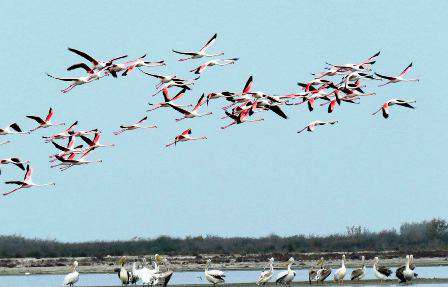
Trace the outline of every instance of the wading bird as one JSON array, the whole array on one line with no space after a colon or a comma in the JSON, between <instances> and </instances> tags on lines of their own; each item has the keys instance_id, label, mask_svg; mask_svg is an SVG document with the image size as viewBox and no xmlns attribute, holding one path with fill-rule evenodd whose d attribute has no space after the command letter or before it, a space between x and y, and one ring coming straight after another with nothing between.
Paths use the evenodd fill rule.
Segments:
<instances>
[{"instance_id":1,"label":"wading bird","mask_svg":"<svg viewBox=\"0 0 448 287\"><path fill-rule=\"evenodd\" d=\"M376 278L380 279L381 283L385 280L389 279L388 278L392 273L391 269L386 267L382 266L379 265L379 258L377 257L374 258L374 263L373 268L374 274Z\"/></svg>"},{"instance_id":2,"label":"wading bird","mask_svg":"<svg viewBox=\"0 0 448 287\"><path fill-rule=\"evenodd\" d=\"M26 116L26 117L35 121L39 124L38 126L30 130L29 132L32 132L42 128L47 128L55 126L62 126L66 124L64 123L52 123L52 121L51 120L54 115L54 112L52 108L50 107L49 111L45 119L40 118L42 117L36 116L29 116L31 115Z\"/></svg>"},{"instance_id":3,"label":"wading bird","mask_svg":"<svg viewBox=\"0 0 448 287\"><path fill-rule=\"evenodd\" d=\"M98 148L105 147L115 147L115 144L103 144L99 143L100 137L101 137L101 133L100 132L96 132L94 136L93 140L83 135L80 135L81 139L88 145L86 152L92 151Z\"/></svg>"},{"instance_id":4,"label":"wading bird","mask_svg":"<svg viewBox=\"0 0 448 287\"><path fill-rule=\"evenodd\" d=\"M0 135L21 134L28 134L25 132L23 132L17 123L13 123L8 126L3 128L0 128Z\"/></svg>"},{"instance_id":5,"label":"wading bird","mask_svg":"<svg viewBox=\"0 0 448 287\"><path fill-rule=\"evenodd\" d=\"M69 82L73 82L72 83L60 92L65 93L66 93L70 91L77 86L80 85L86 84L92 82L108 75L105 71L102 75L100 71L92 70L90 70L87 76L83 76L76 78L63 78L54 76L48 73L46 75L50 77L57 80Z\"/></svg>"},{"instance_id":6,"label":"wading bird","mask_svg":"<svg viewBox=\"0 0 448 287\"><path fill-rule=\"evenodd\" d=\"M73 129L78 125L78 121L75 121L70 127L59 133L49 136L42 136L43 139L45 139L45 142L51 142L52 140L59 139L64 139L70 137L70 135Z\"/></svg>"},{"instance_id":7,"label":"wading bird","mask_svg":"<svg viewBox=\"0 0 448 287\"><path fill-rule=\"evenodd\" d=\"M183 114L185 116L184 117L176 119L176 122L186 119L191 118L207 116L212 114L212 112L210 112L203 114L199 114L198 112L201 106L205 103L206 99L205 98L205 94L202 94L193 110L191 111L186 110L176 105L172 104L168 102L167 105L168 105L175 110Z\"/></svg>"},{"instance_id":8,"label":"wading bird","mask_svg":"<svg viewBox=\"0 0 448 287\"><path fill-rule=\"evenodd\" d=\"M342 257L341 263L341 267L335 271L334 278L335 283L336 281L343 284L347 269L346 270L345 261L345 254L343 254Z\"/></svg>"},{"instance_id":9,"label":"wading bird","mask_svg":"<svg viewBox=\"0 0 448 287\"><path fill-rule=\"evenodd\" d=\"M298 133L300 133L306 130L309 132L313 132L316 128L318 126L329 124L332 125L338 123L338 121L323 121L317 120L310 123L305 127L297 132Z\"/></svg>"},{"instance_id":10,"label":"wading bird","mask_svg":"<svg viewBox=\"0 0 448 287\"><path fill-rule=\"evenodd\" d=\"M269 282L269 281L273 275L274 271L273 266L274 258L270 258L269 261L269 270L262 271L258 278L256 284L257 285L264 285Z\"/></svg>"},{"instance_id":11,"label":"wading bird","mask_svg":"<svg viewBox=\"0 0 448 287\"><path fill-rule=\"evenodd\" d=\"M365 256L362 256L361 258L362 262L362 266L363 267L354 269L351 273L351 281L355 280L359 280L358 281L364 278L366 271L365 260Z\"/></svg>"},{"instance_id":12,"label":"wading bird","mask_svg":"<svg viewBox=\"0 0 448 287\"><path fill-rule=\"evenodd\" d=\"M287 270L280 272L277 276L275 283L277 284L281 284L285 285L290 286L295 276L295 272L291 269L291 267L294 263L294 258L292 257L291 256L287 262L288 263L287 267Z\"/></svg>"},{"instance_id":13,"label":"wading bird","mask_svg":"<svg viewBox=\"0 0 448 287\"><path fill-rule=\"evenodd\" d=\"M143 126L143 124L148 118L149 117L145 116L137 122L133 124L129 125L120 125L120 130L113 132L114 135L118 135L126 131L129 131L139 129L146 129L157 128L157 125L154 124L149 126Z\"/></svg>"},{"instance_id":14,"label":"wading bird","mask_svg":"<svg viewBox=\"0 0 448 287\"><path fill-rule=\"evenodd\" d=\"M2 165L13 164L20 168L20 169L24 171L25 169L24 164L28 164L29 163L28 159L27 161L21 161L19 158L15 157L10 157L12 158L8 158L0 159L0 165ZM0 175L1 173L1 168L0 170Z\"/></svg>"},{"instance_id":15,"label":"wading bird","mask_svg":"<svg viewBox=\"0 0 448 287\"><path fill-rule=\"evenodd\" d=\"M149 105L154 106L150 109L146 111L148 112L153 111L157 109L162 108L171 107L167 104L173 102L180 99L181 98L185 95L186 90L185 88L179 91L176 95L171 98L169 96L169 92L167 88L164 88L163 90L164 102L156 103L158 104L153 104L149 103ZM193 105L189 104L187 105L175 105L178 107L189 107Z\"/></svg>"},{"instance_id":16,"label":"wading bird","mask_svg":"<svg viewBox=\"0 0 448 287\"><path fill-rule=\"evenodd\" d=\"M19 187L12 190L2 194L5 196L15 192L21 189L36 187L54 186L56 184L53 182L45 184L37 184L33 183L32 178L32 174L33 170L30 166L29 163L26 168L26 173L24 177L23 181L6 181L5 184L12 184L19 185Z\"/></svg>"},{"instance_id":17,"label":"wading bird","mask_svg":"<svg viewBox=\"0 0 448 287\"><path fill-rule=\"evenodd\" d=\"M194 72L194 74L201 74L205 71L207 67L218 66L223 66L233 64L235 64L236 61L238 61L238 58L231 58L229 59L221 59L211 60L204 63L194 69L190 70L190 72Z\"/></svg>"},{"instance_id":18,"label":"wading bird","mask_svg":"<svg viewBox=\"0 0 448 287\"><path fill-rule=\"evenodd\" d=\"M219 283L224 283L225 281L225 275L222 271L218 270L209 270L209 268L211 265L211 259L208 259L204 273L207 280L208 281L214 285L214 286Z\"/></svg>"},{"instance_id":19,"label":"wading bird","mask_svg":"<svg viewBox=\"0 0 448 287\"><path fill-rule=\"evenodd\" d=\"M113 58L107 61L101 61L97 60L91 56L84 52L73 48L70 48L69 46L68 50L82 57L92 63L93 67L92 66L92 70L95 69L102 70L100 69L106 68L113 64L114 61L125 58L128 56L126 55L121 56L114 58ZM67 70L71 70L74 68L70 69L70 68L80 64L76 64L67 69Z\"/></svg>"},{"instance_id":20,"label":"wading bird","mask_svg":"<svg viewBox=\"0 0 448 287\"><path fill-rule=\"evenodd\" d=\"M389 116L389 108L394 105L397 105L408 108L415 109L415 107L410 104L417 102L414 100L412 100L394 99L390 99L385 103L379 109L373 113L372 114L372 115L376 115L379 111L382 111L382 115L386 120Z\"/></svg>"},{"instance_id":21,"label":"wading bird","mask_svg":"<svg viewBox=\"0 0 448 287\"><path fill-rule=\"evenodd\" d=\"M64 277L63 287L64 286L72 286L78 281L79 277L79 273L77 270L78 266L78 262L76 261L75 260L71 266L71 272Z\"/></svg>"},{"instance_id":22,"label":"wading bird","mask_svg":"<svg viewBox=\"0 0 448 287\"><path fill-rule=\"evenodd\" d=\"M168 147L172 145L176 145L178 142L182 142L200 140L207 140L207 138L206 136L196 137L198 138L191 137L192 129L190 128L181 133L181 134L175 137L174 141L166 145L166 147Z\"/></svg>"},{"instance_id":23,"label":"wading bird","mask_svg":"<svg viewBox=\"0 0 448 287\"><path fill-rule=\"evenodd\" d=\"M385 83L378 86L384 86L392 83L405 82L410 82L419 81L419 79L418 78L410 79L405 79L404 76L409 72L412 67L412 63L411 63L397 76L387 76L376 73L374 74L377 76L383 79L389 80Z\"/></svg>"},{"instance_id":24,"label":"wading bird","mask_svg":"<svg viewBox=\"0 0 448 287\"><path fill-rule=\"evenodd\" d=\"M207 54L207 50L213 45L217 37L217 34L214 34L200 50L196 52L191 51L185 52L186 51L171 50L175 53L190 56L187 58L183 58L178 60L180 61L184 61L192 59L196 59L204 57L211 57L223 55L225 53L221 52L213 54Z\"/></svg>"}]
</instances>

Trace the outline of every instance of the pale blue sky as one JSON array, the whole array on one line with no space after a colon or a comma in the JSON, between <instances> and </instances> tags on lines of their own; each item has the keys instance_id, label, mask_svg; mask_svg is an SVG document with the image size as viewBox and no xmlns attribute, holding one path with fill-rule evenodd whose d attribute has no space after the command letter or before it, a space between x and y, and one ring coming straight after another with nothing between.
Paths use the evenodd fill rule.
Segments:
<instances>
[{"instance_id":1,"label":"pale blue sky","mask_svg":"<svg viewBox=\"0 0 448 287\"><path fill-rule=\"evenodd\" d=\"M185 1L70 1L7 1L0 4L2 22L0 63L2 106L0 116L1 127L15 120L25 128L31 128L34 123L24 117L28 114L45 114L51 105L56 109L55 119L70 122L78 119L82 129L99 128L104 132L104 141L116 143L117 148L94 152L91 158L103 158L103 164L74 168L62 173L49 168L48 155L53 149L39 138L58 130L45 130L28 137L11 137L14 143L0 148L1 156L17 155L32 161L35 182L57 181L57 188L26 190L0 200L0 234L19 234L30 237L53 238L68 241L103 239L126 239L134 236L185 235L259 236L270 234L324 234L344 231L346 226L357 224L373 230L398 226L403 222L446 216L447 143L448 137L446 131L448 97L445 90L447 45L446 36L448 2L442 1L297 1L206 1L189 4ZM423 78L420 82L391 85L381 88L369 85L379 96L364 99L360 105L346 105L330 116L322 109L310 114L303 106L286 109L290 118L286 121L265 112L263 124L237 126L222 132L218 127L228 122L219 120L221 102L213 102L208 109L216 113L211 117L174 123L176 113L165 109L149 114L150 121L159 124L158 130L137 131L116 138L111 133L118 125L140 119L147 107L145 103L162 99L150 98L155 81L138 73L119 79L108 78L76 89L64 96L58 92L65 84L45 77L45 71L62 76L72 76L65 68L81 59L65 50L68 46L87 51L101 59L128 53L132 59L148 52L150 60L166 59L168 68L155 68L150 71L183 75L202 60L180 63L170 49L190 50L200 47L214 32L219 34L213 51L225 51L227 57L239 57L240 61L234 66L211 68L183 101L194 102L202 92L240 89L249 75L254 75L255 89L280 94L298 91L296 82L311 79L309 73L321 71L326 61L338 63L355 62L382 50L374 70L388 74L398 73L411 61L415 64L410 76ZM389 120L369 115L388 98L417 99L417 109L413 111L394 109ZM178 132L192 126L194 135L208 135L208 142L184 143L169 151L164 147ZM320 128L315 134L296 134L296 130L316 119L339 119L340 125ZM14 167L3 168L2 181L23 176ZM1 192L10 187L2 185Z\"/></svg>"}]
</instances>

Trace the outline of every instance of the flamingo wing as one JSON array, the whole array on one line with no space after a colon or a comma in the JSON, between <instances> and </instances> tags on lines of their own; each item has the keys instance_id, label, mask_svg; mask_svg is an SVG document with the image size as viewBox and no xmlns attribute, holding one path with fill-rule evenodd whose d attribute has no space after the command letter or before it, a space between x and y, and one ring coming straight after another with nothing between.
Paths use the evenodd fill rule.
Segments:
<instances>
[{"instance_id":1,"label":"flamingo wing","mask_svg":"<svg viewBox=\"0 0 448 287\"><path fill-rule=\"evenodd\" d=\"M200 50L200 52L206 51L209 47L213 45L213 44L216 40L217 36L216 32L207 42Z\"/></svg>"},{"instance_id":2,"label":"flamingo wing","mask_svg":"<svg viewBox=\"0 0 448 287\"><path fill-rule=\"evenodd\" d=\"M39 117L37 116L26 116L26 117L31 119L39 123L40 124L45 124L45 121Z\"/></svg>"},{"instance_id":3,"label":"flamingo wing","mask_svg":"<svg viewBox=\"0 0 448 287\"><path fill-rule=\"evenodd\" d=\"M95 59L86 53L76 49L72 48L69 47L68 50L84 58L95 65L98 65L99 62Z\"/></svg>"}]
</instances>

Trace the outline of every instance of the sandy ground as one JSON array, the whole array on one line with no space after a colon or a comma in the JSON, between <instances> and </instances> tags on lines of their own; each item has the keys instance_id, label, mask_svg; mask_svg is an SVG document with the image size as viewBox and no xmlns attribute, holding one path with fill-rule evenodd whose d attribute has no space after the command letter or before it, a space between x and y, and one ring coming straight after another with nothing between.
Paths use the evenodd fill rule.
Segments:
<instances>
[{"instance_id":1,"label":"sandy ground","mask_svg":"<svg viewBox=\"0 0 448 287\"><path fill-rule=\"evenodd\" d=\"M88 257L80 258L47 258L41 259L31 258L9 259L0 259L0 275L23 275L27 273L32 274L66 274L68 269L67 266L74 260L78 260L80 267L80 272L85 273L113 273L113 269L117 266L118 257L107 257L101 260ZM168 257L174 271L202 271L208 258L212 259L214 268L225 270L259 270L266 266L266 261L258 260L246 261L249 256L240 257L237 255L200 255L200 259L196 256L172 256ZM415 262L416 266L448 266L448 258L444 257L439 257L427 258L415 258ZM396 267L404 264L404 258L390 258L381 260L380 264L389 267ZM311 266L315 266L316 260L298 260L293 269L307 269ZM334 268L340 266L340 259L335 258L326 260L326 265ZM283 269L288 256L277 256L283 258L276 261L273 267ZM347 267L359 267L361 264L361 260L351 259L347 259ZM133 261L141 261L143 256L134 257L128 256L127 260L129 267ZM367 259L367 266L373 266L373 259ZM145 258L154 258L149 255Z\"/></svg>"}]
</instances>

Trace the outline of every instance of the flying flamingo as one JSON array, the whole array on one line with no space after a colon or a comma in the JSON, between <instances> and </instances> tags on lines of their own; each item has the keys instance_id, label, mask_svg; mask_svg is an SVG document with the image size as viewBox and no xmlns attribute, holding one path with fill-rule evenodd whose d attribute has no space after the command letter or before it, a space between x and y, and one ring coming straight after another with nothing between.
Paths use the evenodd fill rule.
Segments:
<instances>
[{"instance_id":1,"label":"flying flamingo","mask_svg":"<svg viewBox=\"0 0 448 287\"><path fill-rule=\"evenodd\" d=\"M92 69L96 69L100 70L110 66L116 60L122 59L127 57L127 55L124 55L119 57L113 58L107 61L101 61L97 60L91 56L84 52L73 48L71 48L69 46L68 50L82 57L92 63L93 66ZM74 68L71 68L80 64L76 64L66 69L70 71Z\"/></svg>"},{"instance_id":2,"label":"flying flamingo","mask_svg":"<svg viewBox=\"0 0 448 287\"><path fill-rule=\"evenodd\" d=\"M211 57L223 55L225 53L221 52L213 54L207 54L207 50L213 45L217 37L217 34L214 34L200 50L196 52L190 51L186 52L174 50L171 50L175 53L190 56L187 58L183 58L178 60L180 61L184 61L192 59L196 59L204 57Z\"/></svg>"},{"instance_id":3,"label":"flying flamingo","mask_svg":"<svg viewBox=\"0 0 448 287\"><path fill-rule=\"evenodd\" d=\"M371 66L376 62L376 58L380 55L380 51L379 51L372 56L361 62L360 63L352 64L334 65L327 62L326 64L327 64L333 67L350 71L353 70L370 70Z\"/></svg>"},{"instance_id":4,"label":"flying flamingo","mask_svg":"<svg viewBox=\"0 0 448 287\"><path fill-rule=\"evenodd\" d=\"M28 134L25 132L23 132L17 123L13 123L8 126L3 128L0 128L0 135L18 134Z\"/></svg>"},{"instance_id":5,"label":"flying flamingo","mask_svg":"<svg viewBox=\"0 0 448 287\"><path fill-rule=\"evenodd\" d=\"M101 163L102 161L101 159L93 161L89 160L86 159L86 157L90 151L89 149L88 151L83 154L77 159L75 159L76 154L75 153L71 153L66 160L63 156L57 155L56 154L55 158L61 162L59 163L51 166L51 168L58 167L60 167L60 171L64 171L74 166L83 165L94 163Z\"/></svg>"},{"instance_id":6,"label":"flying flamingo","mask_svg":"<svg viewBox=\"0 0 448 287\"><path fill-rule=\"evenodd\" d=\"M206 136L196 137L198 138L191 137L192 129L190 128L181 133L180 135L176 136L174 141L166 145L166 147L168 147L172 145L176 145L178 141L179 142L182 142L198 140L206 140L207 138Z\"/></svg>"},{"instance_id":7,"label":"flying flamingo","mask_svg":"<svg viewBox=\"0 0 448 287\"><path fill-rule=\"evenodd\" d=\"M104 147L115 147L115 144L100 144L99 142L101 135L101 133L100 132L96 132L94 137L93 140L92 140L87 137L83 135L80 135L81 139L88 144L89 147L87 149L86 154L91 151L92 151L97 148Z\"/></svg>"},{"instance_id":8,"label":"flying flamingo","mask_svg":"<svg viewBox=\"0 0 448 287\"><path fill-rule=\"evenodd\" d=\"M49 136L42 136L42 138L44 138L47 143L55 139L64 139L70 137L70 134L74 128L78 125L78 121L75 121L70 127L63 131L59 133Z\"/></svg>"},{"instance_id":9,"label":"flying flamingo","mask_svg":"<svg viewBox=\"0 0 448 287\"><path fill-rule=\"evenodd\" d=\"M419 79L418 78L410 79L404 79L404 76L409 72L412 67L413 64L411 63L397 76L386 76L376 73L374 74L377 76L383 79L389 80L385 83L378 86L384 86L388 84L402 82L410 82L419 81Z\"/></svg>"},{"instance_id":10,"label":"flying flamingo","mask_svg":"<svg viewBox=\"0 0 448 287\"><path fill-rule=\"evenodd\" d=\"M89 68L84 64L80 64L83 68L87 67L89 71L87 76L83 76L76 78L66 78L56 77L48 73L46 73L48 77L62 81L72 82L72 83L60 92L65 93L67 93L68 92L77 86L89 83L99 79L103 77L108 76L108 74L106 71L102 76L100 71L93 70Z\"/></svg>"},{"instance_id":11,"label":"flying flamingo","mask_svg":"<svg viewBox=\"0 0 448 287\"><path fill-rule=\"evenodd\" d=\"M195 79L189 80L185 80L181 82L173 80L170 81L166 83L162 86L159 86L159 89L151 96L153 97L160 93L161 91L162 93L164 89L168 89L172 87L177 87L188 90L190 90L192 89L188 86L194 85L194 81L198 79L197 78Z\"/></svg>"},{"instance_id":12,"label":"flying flamingo","mask_svg":"<svg viewBox=\"0 0 448 287\"><path fill-rule=\"evenodd\" d=\"M146 56L146 54L141 57L137 59L132 61L126 62L124 64L126 67L125 71L122 74L122 76L125 76L136 68L143 67L147 67L164 66L166 65L164 60L154 62L146 61L144 59Z\"/></svg>"},{"instance_id":13,"label":"flying flamingo","mask_svg":"<svg viewBox=\"0 0 448 287\"><path fill-rule=\"evenodd\" d=\"M20 169L25 170L24 164L28 164L30 162L28 161L21 161L19 158L15 157L10 157L12 158L8 158L0 159L0 165L13 164L20 168ZM0 173L1 175L1 171L0 169Z\"/></svg>"},{"instance_id":14,"label":"flying flamingo","mask_svg":"<svg viewBox=\"0 0 448 287\"><path fill-rule=\"evenodd\" d=\"M211 60L204 63L196 68L192 70L190 70L190 72L194 72L194 74L202 74L205 70L207 67L211 67L216 65L221 66L229 65L231 64L235 64L236 61L238 61L238 58L232 58L228 59L223 59Z\"/></svg>"},{"instance_id":15,"label":"flying flamingo","mask_svg":"<svg viewBox=\"0 0 448 287\"><path fill-rule=\"evenodd\" d=\"M173 102L181 98L185 95L186 89L183 89L181 90L172 98L169 97L169 92L167 88L164 88L163 90L164 102L156 103L158 104L153 104L149 103L149 105L154 106L150 109L146 111L148 112L153 111L159 108L171 107L167 104L170 102ZM188 107L193 106L190 104L188 105L176 105L179 107Z\"/></svg>"},{"instance_id":16,"label":"flying flamingo","mask_svg":"<svg viewBox=\"0 0 448 287\"><path fill-rule=\"evenodd\" d=\"M45 184L37 184L33 183L32 178L32 174L33 170L30 166L29 163L26 168L26 173L23 181L6 181L5 184L13 184L18 185L20 186L8 192L2 194L5 196L15 192L21 189L35 187L53 186L56 184L53 182Z\"/></svg>"},{"instance_id":17,"label":"flying flamingo","mask_svg":"<svg viewBox=\"0 0 448 287\"><path fill-rule=\"evenodd\" d=\"M64 147L53 141L50 142L55 146L55 147L61 151L61 152L57 154L57 155L62 156L63 156L70 153L82 153L83 151L82 149L83 145L79 145L75 147L75 138L72 134L69 139L68 142L67 147ZM56 155L52 155L51 154L50 158L52 158L54 159L49 161L51 162L54 162L56 157Z\"/></svg>"},{"instance_id":18,"label":"flying flamingo","mask_svg":"<svg viewBox=\"0 0 448 287\"><path fill-rule=\"evenodd\" d=\"M42 117L36 116L25 116L37 122L39 125L33 129L32 129L28 132L30 133L37 130L41 128L47 128L55 126L62 126L66 124L64 123L52 123L51 120L54 114L54 112L52 108L50 107L49 111L45 119L40 118Z\"/></svg>"},{"instance_id":19,"label":"flying flamingo","mask_svg":"<svg viewBox=\"0 0 448 287\"><path fill-rule=\"evenodd\" d=\"M389 110L390 106L397 105L408 108L415 109L415 107L410 104L417 102L414 100L412 100L394 99L390 99L385 103L383 104L381 108L380 108L371 115L375 115L380 111L382 111L383 116L386 120L389 116Z\"/></svg>"},{"instance_id":20,"label":"flying flamingo","mask_svg":"<svg viewBox=\"0 0 448 287\"><path fill-rule=\"evenodd\" d=\"M261 118L253 120L248 120L249 116L251 116L254 112L254 108L256 108L257 102L254 102L251 107L239 113L238 115L232 114L226 111L226 115L234 120L234 121L229 124L225 126L221 127L221 129L225 129L231 126L236 124L247 123L252 123L262 121L265 119Z\"/></svg>"},{"instance_id":21,"label":"flying flamingo","mask_svg":"<svg viewBox=\"0 0 448 287\"><path fill-rule=\"evenodd\" d=\"M338 123L338 121L323 121L317 120L312 122L302 129L297 132L298 133L300 133L306 130L309 132L313 132L317 126L329 124L332 125Z\"/></svg>"},{"instance_id":22,"label":"flying flamingo","mask_svg":"<svg viewBox=\"0 0 448 287\"><path fill-rule=\"evenodd\" d=\"M161 75L149 73L144 71L139 68L138 68L143 74L159 79L159 83L155 86L157 89L164 84L168 83L172 81L177 82L184 82L185 80L179 78L175 75Z\"/></svg>"},{"instance_id":23,"label":"flying flamingo","mask_svg":"<svg viewBox=\"0 0 448 287\"><path fill-rule=\"evenodd\" d=\"M204 104L206 100L205 98L205 94L202 94L202 95L199 99L196 105L193 109L192 111L188 111L178 106L172 104L168 102L167 104L174 109L179 112L183 114L185 116L182 118L176 119L176 123L177 122L188 118L201 117L213 114L210 112L203 114L199 114L198 111L203 104Z\"/></svg>"},{"instance_id":24,"label":"flying flamingo","mask_svg":"<svg viewBox=\"0 0 448 287\"><path fill-rule=\"evenodd\" d=\"M11 142L8 140L7 141L1 142L0 143L0 147L1 145L5 145Z\"/></svg>"},{"instance_id":25,"label":"flying flamingo","mask_svg":"<svg viewBox=\"0 0 448 287\"><path fill-rule=\"evenodd\" d=\"M149 118L146 116L142 118L142 119L135 123L130 125L120 125L120 130L113 132L114 135L118 135L126 131L129 131L139 129L144 129L157 128L157 125L143 126L142 124Z\"/></svg>"}]
</instances>

